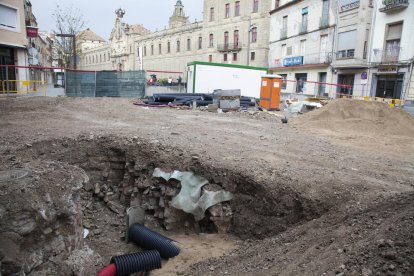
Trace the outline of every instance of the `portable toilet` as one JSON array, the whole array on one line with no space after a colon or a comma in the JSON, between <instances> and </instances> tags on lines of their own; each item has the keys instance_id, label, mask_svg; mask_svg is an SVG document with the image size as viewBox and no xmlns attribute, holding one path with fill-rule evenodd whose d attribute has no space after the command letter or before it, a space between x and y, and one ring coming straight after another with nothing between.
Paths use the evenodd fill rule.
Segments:
<instances>
[{"instance_id":1,"label":"portable toilet","mask_svg":"<svg viewBox=\"0 0 414 276\"><path fill-rule=\"evenodd\" d=\"M260 107L267 110L280 110L280 96L282 85L282 77L278 75L264 75L261 80L260 103Z\"/></svg>"}]
</instances>

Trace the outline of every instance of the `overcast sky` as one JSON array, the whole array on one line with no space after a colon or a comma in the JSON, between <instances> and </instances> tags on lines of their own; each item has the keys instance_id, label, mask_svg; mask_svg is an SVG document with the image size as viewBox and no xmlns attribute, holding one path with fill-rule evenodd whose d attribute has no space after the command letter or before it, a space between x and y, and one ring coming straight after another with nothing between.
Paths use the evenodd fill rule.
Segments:
<instances>
[{"instance_id":1,"label":"overcast sky","mask_svg":"<svg viewBox=\"0 0 414 276\"><path fill-rule=\"evenodd\" d=\"M37 19L39 29L43 31L50 31L55 29L55 23L52 17L54 11L57 3L62 7L70 5L77 7L84 16L87 26L102 37L108 39L116 18L115 10L121 7L126 11L124 18L124 22L131 24L142 24L148 29L152 31L163 28L168 25L169 18L172 14L176 0L80 0L31 0L33 8L33 12ZM186 14L193 23L195 19L202 21L203 0L182 0Z\"/></svg>"}]
</instances>

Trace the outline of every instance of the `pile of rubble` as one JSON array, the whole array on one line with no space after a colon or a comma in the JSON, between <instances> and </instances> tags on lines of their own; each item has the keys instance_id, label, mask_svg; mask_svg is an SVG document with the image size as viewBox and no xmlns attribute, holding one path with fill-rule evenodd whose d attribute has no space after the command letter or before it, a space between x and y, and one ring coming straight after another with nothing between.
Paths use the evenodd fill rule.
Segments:
<instances>
[{"instance_id":1,"label":"pile of rubble","mask_svg":"<svg viewBox=\"0 0 414 276\"><path fill-rule=\"evenodd\" d=\"M215 232L226 233L229 229L233 213L229 201L219 202L210 207L208 207L204 218L199 221L196 220L192 214L176 208L172 206L172 201L180 192L182 188L181 182L174 179L167 181L165 179L152 177L147 169L140 166L140 162L130 161L125 163L125 157L107 156L109 157L95 157L90 159L91 176L93 185L89 186L89 191L93 192L94 196L103 201L110 210L116 213L120 216L124 216L126 207L139 206L145 210L145 218L146 224L155 227L161 227L165 229L174 231L184 229L191 231L202 232ZM201 190L201 194L209 193L218 193L224 189L216 184L205 184Z\"/></svg>"}]
</instances>

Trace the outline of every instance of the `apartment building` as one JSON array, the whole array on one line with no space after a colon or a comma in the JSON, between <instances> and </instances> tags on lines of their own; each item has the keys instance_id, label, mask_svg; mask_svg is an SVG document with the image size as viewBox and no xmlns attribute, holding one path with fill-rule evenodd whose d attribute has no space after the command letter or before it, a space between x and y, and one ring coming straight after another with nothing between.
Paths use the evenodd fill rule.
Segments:
<instances>
[{"instance_id":1,"label":"apartment building","mask_svg":"<svg viewBox=\"0 0 414 276\"><path fill-rule=\"evenodd\" d=\"M370 41L373 7L373 0L339 0L337 12L337 34L334 41L335 47L332 65L334 73L334 83L351 86L352 88L342 86L338 86L336 90L337 94L345 94L361 96L368 96L370 93L370 88L368 84L368 49Z\"/></svg>"},{"instance_id":2,"label":"apartment building","mask_svg":"<svg viewBox=\"0 0 414 276\"><path fill-rule=\"evenodd\" d=\"M408 100L414 100L414 77L413 72L414 50L414 0L387 0L385 1L374 1L374 18L373 22L374 29L372 35L370 51L370 64L371 62L370 76L371 96Z\"/></svg>"},{"instance_id":3,"label":"apartment building","mask_svg":"<svg viewBox=\"0 0 414 276\"><path fill-rule=\"evenodd\" d=\"M288 80L283 84L282 92L287 93L298 93L315 96L317 95L324 96L332 95L333 91L331 86L327 86L326 83L333 82L333 74L330 66L332 59L335 24L335 19L337 6L336 1L326 0L282 0L275 1L271 12L270 27L269 55L268 64L271 72L279 75Z\"/></svg>"},{"instance_id":4,"label":"apartment building","mask_svg":"<svg viewBox=\"0 0 414 276\"><path fill-rule=\"evenodd\" d=\"M27 52L26 48L28 43L26 33L25 18L24 1L8 0L2 0L0 3L0 65L18 65L22 66L27 65ZM7 70L7 72L4 67L0 69L0 82L7 80L12 80L27 79L28 70L20 69ZM8 84L12 86L12 83Z\"/></svg>"}]
</instances>

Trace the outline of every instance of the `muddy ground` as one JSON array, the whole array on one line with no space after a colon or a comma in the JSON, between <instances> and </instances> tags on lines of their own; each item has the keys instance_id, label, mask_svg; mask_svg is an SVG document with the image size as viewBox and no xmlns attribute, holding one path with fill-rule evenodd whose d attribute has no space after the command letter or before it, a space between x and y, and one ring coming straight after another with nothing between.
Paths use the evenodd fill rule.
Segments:
<instances>
[{"instance_id":1,"label":"muddy ground","mask_svg":"<svg viewBox=\"0 0 414 276\"><path fill-rule=\"evenodd\" d=\"M69 166L82 169L90 176L92 172L84 160L91 152L106 155L108 151L122 151L128 156L139 156L145 165L144 172L148 177L156 166L168 170L190 170L236 194L230 205L234 214L227 234L203 233L184 228L169 232L158 230L182 242L183 255L171 261L156 275L396 275L414 275L414 140L412 135L365 133L360 135L348 125L346 131L314 127L310 129L290 118L289 124L282 124L279 117L263 114L237 113L218 114L199 111L167 109L148 109L132 105L132 101L122 99L18 98L0 100L0 160L3 171L21 168L36 168L36 172L42 164L59 164L59 169ZM86 245L103 259L95 259L90 271L95 272L108 262L111 255L137 251L136 247L124 244L124 218L105 207L104 201L85 186L79 199L84 221L88 221L91 232L85 240ZM44 185L53 192L59 179L51 177L36 185ZM69 265L62 274L88 274ZM48 260L45 256L28 274L34 275ZM12 198L5 194L0 204L7 205ZM3 247L0 258L3 265L8 256Z\"/></svg>"}]
</instances>

